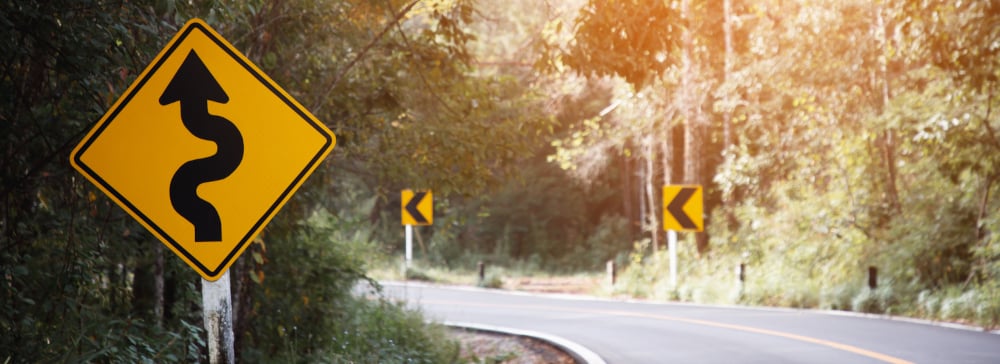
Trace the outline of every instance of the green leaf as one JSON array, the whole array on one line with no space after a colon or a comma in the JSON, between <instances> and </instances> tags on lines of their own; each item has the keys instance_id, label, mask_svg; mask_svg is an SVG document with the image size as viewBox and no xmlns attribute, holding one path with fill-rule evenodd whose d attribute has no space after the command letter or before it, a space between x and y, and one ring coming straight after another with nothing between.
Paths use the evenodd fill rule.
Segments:
<instances>
[{"instance_id":1,"label":"green leaf","mask_svg":"<svg viewBox=\"0 0 1000 364\"><path fill-rule=\"evenodd\" d=\"M28 268L22 265L18 265L13 268L13 272L12 272L15 277L24 276L29 274L29 272Z\"/></svg>"}]
</instances>

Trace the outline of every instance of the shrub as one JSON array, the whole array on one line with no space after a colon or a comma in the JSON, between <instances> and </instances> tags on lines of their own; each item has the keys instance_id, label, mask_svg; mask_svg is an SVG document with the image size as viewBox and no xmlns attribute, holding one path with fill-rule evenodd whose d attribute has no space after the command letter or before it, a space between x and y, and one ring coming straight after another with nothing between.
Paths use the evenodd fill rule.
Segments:
<instances>
[{"instance_id":1,"label":"shrub","mask_svg":"<svg viewBox=\"0 0 1000 364\"><path fill-rule=\"evenodd\" d=\"M503 288L503 283L502 279L498 273L487 273L483 280L479 281L476 285L483 288L487 288L498 289Z\"/></svg>"},{"instance_id":2,"label":"shrub","mask_svg":"<svg viewBox=\"0 0 1000 364\"><path fill-rule=\"evenodd\" d=\"M404 276L406 280L411 280L429 282L433 282L434 280L429 274L417 268L413 267L407 267L404 272Z\"/></svg>"},{"instance_id":3,"label":"shrub","mask_svg":"<svg viewBox=\"0 0 1000 364\"><path fill-rule=\"evenodd\" d=\"M823 309L836 310L854 310L854 300L860 293L859 291L860 283L853 282L845 284L839 284L824 290L820 293L819 307Z\"/></svg>"},{"instance_id":4,"label":"shrub","mask_svg":"<svg viewBox=\"0 0 1000 364\"><path fill-rule=\"evenodd\" d=\"M457 344L445 338L440 328L425 324L421 313L408 310L401 305L379 298L371 300L354 296L352 292L359 282L366 281L368 285L378 286L364 275L363 266L367 260L365 250L357 248L367 243L357 240L366 234L345 234L344 231L355 231L353 224L320 210L300 224L272 229L266 248L257 253L264 255L258 285L253 287L253 308L241 352L245 362L318 363L341 363L345 362L374 363L380 362L447 363L457 360Z\"/></svg>"},{"instance_id":5,"label":"shrub","mask_svg":"<svg viewBox=\"0 0 1000 364\"><path fill-rule=\"evenodd\" d=\"M1000 324L1000 285L996 282L991 282L990 284L980 287L981 297L981 301L977 307L976 316L978 323L986 327L995 328Z\"/></svg>"},{"instance_id":6,"label":"shrub","mask_svg":"<svg viewBox=\"0 0 1000 364\"><path fill-rule=\"evenodd\" d=\"M884 312L884 307L879 303L875 293L870 289L863 289L851 300L851 310L856 312L875 313L880 313Z\"/></svg>"},{"instance_id":7,"label":"shrub","mask_svg":"<svg viewBox=\"0 0 1000 364\"><path fill-rule=\"evenodd\" d=\"M360 299L350 300L341 319L344 321L333 338L328 359L320 359L332 363L354 362L359 363L455 363L460 361L459 344L448 337L446 330L443 326L426 323L420 312L409 310L400 303L395 303L382 298L371 301Z\"/></svg>"},{"instance_id":8,"label":"shrub","mask_svg":"<svg viewBox=\"0 0 1000 364\"><path fill-rule=\"evenodd\" d=\"M978 293L973 290L969 290L957 295L951 293L942 300L940 314L943 319L954 320L971 319L977 317L977 308L980 301Z\"/></svg>"}]
</instances>

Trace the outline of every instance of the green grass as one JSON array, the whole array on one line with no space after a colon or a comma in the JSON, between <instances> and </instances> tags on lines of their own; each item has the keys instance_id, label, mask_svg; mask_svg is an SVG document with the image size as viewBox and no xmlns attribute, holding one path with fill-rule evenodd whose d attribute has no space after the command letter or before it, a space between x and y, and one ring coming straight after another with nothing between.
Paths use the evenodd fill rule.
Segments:
<instances>
[{"instance_id":1,"label":"green grass","mask_svg":"<svg viewBox=\"0 0 1000 364\"><path fill-rule=\"evenodd\" d=\"M486 265L484 279L480 281L476 263L464 265L460 268L449 268L432 264L422 260L414 260L407 269L401 261L392 264L393 259L382 259L380 264L371 266L368 271L368 275L377 280L399 281L404 280L429 282L438 284L468 286L475 286L487 288L530 289L530 283L521 283L538 281L543 282L551 280L577 282L604 282L604 271L568 273L555 273L542 270L529 263L515 263L514 266ZM594 294L603 287L599 283L587 288L587 293Z\"/></svg>"},{"instance_id":2,"label":"green grass","mask_svg":"<svg viewBox=\"0 0 1000 364\"><path fill-rule=\"evenodd\" d=\"M480 283L475 263L451 269L416 259L410 269L403 269L401 264L383 264L372 267L368 274L379 280L416 280L441 284L524 290L539 290L521 282L572 280L592 282L583 293L602 297L650 299L656 301L677 301L697 303L820 309L895 315L976 325L988 328L1000 328L1000 289L987 284L920 291L890 280L880 280L879 287L873 290L868 288L865 273L860 270L853 276L835 282L820 275L809 277L792 265L776 265L768 269L752 265L747 268L746 281L740 284L736 272L739 260L716 255L704 260L682 249L679 259L678 285L670 286L668 255L662 251L655 255L632 254L627 265L619 269L617 283L611 287L603 270L571 274L547 272L525 264L517 264L513 267L486 265L486 280ZM638 251L648 251L648 247L637 246Z\"/></svg>"}]
</instances>

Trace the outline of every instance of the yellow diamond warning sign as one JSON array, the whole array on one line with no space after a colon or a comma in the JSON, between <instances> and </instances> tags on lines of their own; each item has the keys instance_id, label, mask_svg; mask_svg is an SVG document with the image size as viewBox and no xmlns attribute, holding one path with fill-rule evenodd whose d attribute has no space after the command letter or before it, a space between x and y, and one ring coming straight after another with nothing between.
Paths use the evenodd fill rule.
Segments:
<instances>
[{"instance_id":1,"label":"yellow diamond warning sign","mask_svg":"<svg viewBox=\"0 0 1000 364\"><path fill-rule=\"evenodd\" d=\"M71 164L207 280L217 280L253 240L334 147L335 135L222 37L201 20L195 18L182 28L71 153Z\"/></svg>"}]
</instances>

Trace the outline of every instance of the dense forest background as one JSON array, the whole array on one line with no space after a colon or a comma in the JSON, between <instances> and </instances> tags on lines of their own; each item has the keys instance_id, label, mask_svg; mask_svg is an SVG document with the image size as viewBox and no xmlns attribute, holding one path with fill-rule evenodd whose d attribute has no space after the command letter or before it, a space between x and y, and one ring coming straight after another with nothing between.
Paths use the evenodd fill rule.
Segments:
<instances>
[{"instance_id":1,"label":"dense forest background","mask_svg":"<svg viewBox=\"0 0 1000 364\"><path fill-rule=\"evenodd\" d=\"M785 305L897 313L997 325L1000 321L1000 135L1000 117L992 109L1000 100L1000 3L925 0L861 1L652 1L291 0L287 1L15 1L0 3L0 135L3 139L0 163L0 359L15 362L82 361L197 361L203 354L198 276L69 166L68 153L188 18L202 17L334 131L339 141L331 155L232 268L238 351L245 361L459 361L457 349L417 315L387 301L359 299L349 293L374 262L401 255L400 192L405 187L435 191L435 225L420 230L418 257L424 264L468 270L477 260L561 273L601 269L609 258L628 266L615 293L698 301ZM669 286L664 265L661 186L681 183L705 185L706 233L683 235L681 283ZM747 265L747 283L734 285L733 267ZM877 289L865 284L869 266L880 269Z\"/></svg>"}]
</instances>

